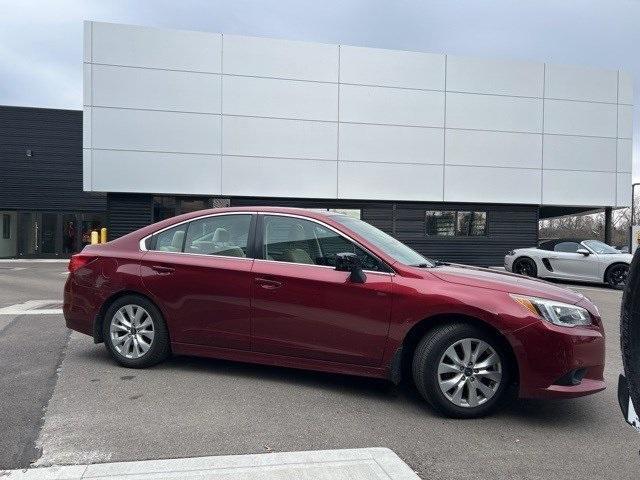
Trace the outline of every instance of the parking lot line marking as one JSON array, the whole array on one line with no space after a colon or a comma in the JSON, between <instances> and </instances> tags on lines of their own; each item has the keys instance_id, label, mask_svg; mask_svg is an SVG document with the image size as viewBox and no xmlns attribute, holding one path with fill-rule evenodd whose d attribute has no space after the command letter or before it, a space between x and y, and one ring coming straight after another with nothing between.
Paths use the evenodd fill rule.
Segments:
<instances>
[{"instance_id":1,"label":"parking lot line marking","mask_svg":"<svg viewBox=\"0 0 640 480\"><path fill-rule=\"evenodd\" d=\"M59 300L53 299L55 300L31 300L20 304L16 304L1 308L0 309L0 315L39 315L62 314L62 308L43 308L46 307L58 307L62 302Z\"/></svg>"}]
</instances>

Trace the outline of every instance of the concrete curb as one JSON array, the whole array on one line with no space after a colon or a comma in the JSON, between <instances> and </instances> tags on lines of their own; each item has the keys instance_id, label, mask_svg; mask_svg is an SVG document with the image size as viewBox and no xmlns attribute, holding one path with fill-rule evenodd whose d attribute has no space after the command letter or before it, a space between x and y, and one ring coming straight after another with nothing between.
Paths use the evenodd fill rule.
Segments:
<instances>
[{"instance_id":1,"label":"concrete curb","mask_svg":"<svg viewBox=\"0 0 640 480\"><path fill-rule=\"evenodd\" d=\"M81 465L44 467L22 470L0 471L0 475L10 480L72 480L106 478L121 478L125 475L135 475L135 480L202 479L217 478L222 475L226 479L258 480L273 477L281 479L319 478L337 480L383 480L419 480L418 475L393 452L387 448L350 449L311 451L204 457Z\"/></svg>"}]
</instances>

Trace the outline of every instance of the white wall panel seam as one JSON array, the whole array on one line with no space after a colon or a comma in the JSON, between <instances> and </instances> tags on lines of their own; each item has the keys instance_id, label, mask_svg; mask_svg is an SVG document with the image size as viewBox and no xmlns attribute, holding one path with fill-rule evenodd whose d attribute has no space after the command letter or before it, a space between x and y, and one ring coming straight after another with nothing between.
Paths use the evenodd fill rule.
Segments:
<instances>
[{"instance_id":1,"label":"white wall panel seam","mask_svg":"<svg viewBox=\"0 0 640 480\"><path fill-rule=\"evenodd\" d=\"M619 108L620 86L620 77L619 70L617 70L616 92L616 105L617 103L616 112L616 173L616 180L614 188L615 200L615 205L619 204L618 203L618 155L618 149L619 125L619 113L618 115Z\"/></svg>"},{"instance_id":2,"label":"white wall panel seam","mask_svg":"<svg viewBox=\"0 0 640 480\"><path fill-rule=\"evenodd\" d=\"M544 204L544 175L543 173L545 169L544 166L544 151L545 129L545 105L546 97L545 99L546 91L546 61L543 65L543 76L542 109L542 120L541 131L542 135L541 142L541 160L540 169L541 173L540 182L540 201L541 205Z\"/></svg>"},{"instance_id":3,"label":"white wall panel seam","mask_svg":"<svg viewBox=\"0 0 640 480\"><path fill-rule=\"evenodd\" d=\"M445 187L446 167L447 163L446 158L446 136L447 126L446 121L447 117L446 112L447 114L447 75L448 55L444 55L444 89L445 91L443 105L444 110L443 115L443 159L442 163L443 167L442 174L442 201L444 201L445 195Z\"/></svg>"},{"instance_id":4,"label":"white wall panel seam","mask_svg":"<svg viewBox=\"0 0 640 480\"><path fill-rule=\"evenodd\" d=\"M223 136L224 128L224 117L223 113L224 111L223 107L224 91L223 92L224 84L224 34L221 34L221 44L220 67L221 76L220 81L220 110L221 114L220 125L220 151L221 157L219 175L220 173L220 194L222 194L224 181L223 176L223 159L222 155L224 151L224 134Z\"/></svg>"},{"instance_id":5,"label":"white wall panel seam","mask_svg":"<svg viewBox=\"0 0 640 480\"><path fill-rule=\"evenodd\" d=\"M339 177L340 177L339 173L340 149L340 96L341 74L340 76L341 68L341 51L342 45L338 44L338 58L337 81L337 103L336 107L337 109L336 116L338 125L337 132L337 141L336 164L336 199L340 199Z\"/></svg>"}]
</instances>

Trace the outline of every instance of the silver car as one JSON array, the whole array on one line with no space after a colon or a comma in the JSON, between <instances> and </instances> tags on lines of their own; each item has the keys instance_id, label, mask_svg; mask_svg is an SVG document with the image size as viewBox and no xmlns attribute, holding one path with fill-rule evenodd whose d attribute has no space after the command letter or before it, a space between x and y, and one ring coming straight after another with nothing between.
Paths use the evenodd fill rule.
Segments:
<instances>
[{"instance_id":1,"label":"silver car","mask_svg":"<svg viewBox=\"0 0 640 480\"><path fill-rule=\"evenodd\" d=\"M624 286L627 278L632 257L630 253L623 253L611 246L597 240L558 239L543 242L537 247L516 249L508 252L505 258L505 270L532 277L548 278L599 283L605 283L616 289Z\"/></svg>"}]
</instances>

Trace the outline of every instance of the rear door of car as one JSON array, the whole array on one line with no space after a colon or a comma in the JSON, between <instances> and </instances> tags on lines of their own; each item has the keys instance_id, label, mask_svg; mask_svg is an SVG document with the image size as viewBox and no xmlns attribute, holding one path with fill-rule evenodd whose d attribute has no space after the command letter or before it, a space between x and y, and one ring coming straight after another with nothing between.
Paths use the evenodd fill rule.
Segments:
<instances>
[{"instance_id":1,"label":"rear door of car","mask_svg":"<svg viewBox=\"0 0 640 480\"><path fill-rule=\"evenodd\" d=\"M250 336L251 324L250 311L251 271L253 260L250 247L256 216L245 212L221 214L203 217L177 225L156 234L150 238L141 261L141 272L143 283L164 314L169 327L172 342L246 350L250 350Z\"/></svg>"}]
</instances>

